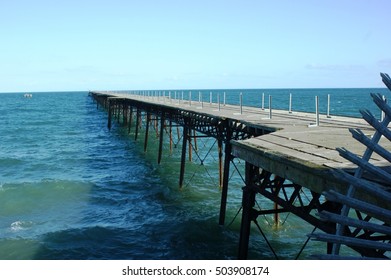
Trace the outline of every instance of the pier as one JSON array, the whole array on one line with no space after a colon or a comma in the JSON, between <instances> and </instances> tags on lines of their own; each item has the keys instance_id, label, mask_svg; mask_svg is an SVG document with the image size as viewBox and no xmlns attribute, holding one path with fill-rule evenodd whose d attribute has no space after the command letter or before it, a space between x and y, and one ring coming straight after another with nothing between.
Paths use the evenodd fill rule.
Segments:
<instances>
[{"instance_id":1,"label":"pier","mask_svg":"<svg viewBox=\"0 0 391 280\"><path fill-rule=\"evenodd\" d=\"M261 108L227 105L218 98L217 103L203 101L201 96L198 100L193 100L190 92L188 97L167 95L155 92L103 92L93 91L89 93L96 102L108 111L108 128L115 119L134 131L136 140L139 134L140 124L144 123L145 132L144 149L147 149L149 131L154 124L159 138L159 146L157 160L160 165L162 157L164 130L169 131L170 148L171 150L173 127L181 128L181 158L178 182L179 188L183 187L187 154L191 155L192 145L195 145L197 137L211 137L217 140L219 171L219 182L221 193L219 224L224 226L227 203L231 164L235 157L245 161L245 168L240 239L238 243L238 259L247 259L251 225L252 221L258 226L257 217L261 215L273 215L276 222L280 213L291 212L324 233L332 235L336 233L336 224L317 215L323 211L339 214L344 204L324 197L323 193L331 191L343 194L348 193L349 183L339 177L334 171L338 170L351 174L355 172L358 166L340 155L342 147L356 155L363 155L368 147L353 139L350 130L355 130L370 138L377 131L363 119L319 114L277 110L270 108ZM370 203L386 211L391 211L391 204L382 196L361 190L357 190L354 197L365 203ZM380 258L387 258L387 247L361 247L353 244L349 246L365 257ZM375 231L367 232L363 235L358 231L349 232L349 236L370 240L374 238L384 244L390 244L391 236L387 230L381 236ZM391 163L376 153L371 153L367 162L389 173ZM274 203L271 209L254 209L256 195L261 195ZM364 171L363 175L367 180L377 182L383 186L391 187L391 182ZM391 142L380 136L379 143L385 150L391 151ZM357 211L360 220L368 222L372 216ZM332 243L327 241L327 254L332 252ZM389 228L387 220L384 225Z\"/></svg>"}]
</instances>

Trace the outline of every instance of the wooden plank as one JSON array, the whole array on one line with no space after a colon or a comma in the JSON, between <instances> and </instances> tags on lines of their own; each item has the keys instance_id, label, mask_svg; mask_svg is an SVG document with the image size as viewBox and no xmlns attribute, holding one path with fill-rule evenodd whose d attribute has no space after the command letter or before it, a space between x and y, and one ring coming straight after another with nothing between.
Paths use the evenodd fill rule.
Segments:
<instances>
[{"instance_id":1,"label":"wooden plank","mask_svg":"<svg viewBox=\"0 0 391 280\"><path fill-rule=\"evenodd\" d=\"M345 192L347 186L346 184L334 178L331 173L331 169L323 164L324 159L320 159L316 157L319 161L314 160L315 157L310 155L306 158L291 157L274 149L260 149L259 146L254 146L242 142L244 141L232 141L232 154L236 157L241 158L254 165L273 173L274 174L310 189L318 193L320 193L331 188L341 189L340 190ZM308 157L311 157L312 161L308 160Z\"/></svg>"},{"instance_id":2,"label":"wooden plank","mask_svg":"<svg viewBox=\"0 0 391 280\"><path fill-rule=\"evenodd\" d=\"M337 214L325 211L323 211L319 213L320 218L324 220L330 221L348 226L352 226L353 227L367 230L384 234L391 235L391 227L389 226L377 224L356 219L348 217L343 217Z\"/></svg>"},{"instance_id":3,"label":"wooden plank","mask_svg":"<svg viewBox=\"0 0 391 280\"><path fill-rule=\"evenodd\" d=\"M310 152L306 153L301 150L298 150L294 148L281 145L260 139L252 139L247 141L242 141L243 144L247 145L251 145L252 149L256 148L267 153L279 155L285 159L285 160L300 159L308 162L308 164L314 164L321 165L330 161L329 159L322 157L317 156Z\"/></svg>"},{"instance_id":4,"label":"wooden plank","mask_svg":"<svg viewBox=\"0 0 391 280\"><path fill-rule=\"evenodd\" d=\"M391 225L391 214L390 205L385 204L381 207L368 203L363 200L356 199L342 194L332 190L327 191L323 194L328 200L339 202L342 204L368 214L370 216L385 222Z\"/></svg>"},{"instance_id":5,"label":"wooden plank","mask_svg":"<svg viewBox=\"0 0 391 280\"><path fill-rule=\"evenodd\" d=\"M360 239L350 237L331 235L333 234L319 233L314 233L310 236L314 238L314 240L344 244L350 246L365 248L378 249L380 250L391 251L391 244L387 243L380 242L368 240Z\"/></svg>"},{"instance_id":6,"label":"wooden plank","mask_svg":"<svg viewBox=\"0 0 391 280\"><path fill-rule=\"evenodd\" d=\"M256 137L241 142L254 146L261 150L266 150L271 153L275 152L274 151L285 155L287 159L292 157L307 161L312 164L322 165L331 161L342 162L340 157L338 153L334 150L329 150L309 144L302 143L291 140L285 141L275 142L267 141L271 139L269 138Z\"/></svg>"},{"instance_id":7,"label":"wooden plank","mask_svg":"<svg viewBox=\"0 0 391 280\"><path fill-rule=\"evenodd\" d=\"M311 255L311 257L317 260L381 260L378 258L361 257L357 256L345 256L326 254L321 255L319 254L313 254L315 255Z\"/></svg>"},{"instance_id":8,"label":"wooden plank","mask_svg":"<svg viewBox=\"0 0 391 280\"><path fill-rule=\"evenodd\" d=\"M380 166L376 166L370 162L366 161L363 161L362 158L356 155L345 149L337 149L341 156L360 167L367 173L382 180L384 180L384 183L388 182L388 184L391 184L391 173L386 170L381 168Z\"/></svg>"},{"instance_id":9,"label":"wooden plank","mask_svg":"<svg viewBox=\"0 0 391 280\"><path fill-rule=\"evenodd\" d=\"M334 149L343 145L345 148L354 149L358 153L365 150L365 146L362 145L353 141L351 135L347 129L340 129L342 128L335 129L323 128L311 129L307 128L307 129L296 130L292 129L282 130L267 136L270 137L278 137L283 138L290 139L301 142L308 143L318 146L324 147L330 149ZM373 134L368 131L368 136Z\"/></svg>"}]
</instances>

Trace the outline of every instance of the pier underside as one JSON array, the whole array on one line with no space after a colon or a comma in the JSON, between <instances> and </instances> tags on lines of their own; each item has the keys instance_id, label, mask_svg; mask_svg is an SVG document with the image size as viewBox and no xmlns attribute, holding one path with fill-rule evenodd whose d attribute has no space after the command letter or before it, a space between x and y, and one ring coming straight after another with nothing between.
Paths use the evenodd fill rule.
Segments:
<instances>
[{"instance_id":1,"label":"pier underside","mask_svg":"<svg viewBox=\"0 0 391 280\"><path fill-rule=\"evenodd\" d=\"M269 172L246 162L246 172L245 177L246 184L243 188L243 206L238 258L241 259L247 259L248 254L251 224L255 224L263 235L262 230L257 220L259 216L266 215L274 215L275 226L278 226L280 213L290 212L310 224L314 227L312 233L319 231L326 233L322 236L327 236L322 240L327 242L327 248L323 254L332 254L332 238L336 231L336 223L328 221L322 214L325 213L338 216L341 212L342 204L326 200L324 196ZM387 229L381 233L375 230L366 230L359 227L353 230L347 228L344 234L347 238L355 238L361 240L371 240L386 244L391 243L391 228L386 224ZM358 244L352 244L348 246L357 252L357 255L365 258L388 259L390 256L385 249L378 246L368 248L364 248ZM263 208L262 205L257 205L260 209L256 209L256 197L258 195L268 199L274 203L274 207L270 209ZM356 223L372 221L375 220L371 216L356 210L355 215ZM271 251L277 256L270 244L268 243ZM268 242L266 236L264 236L266 242Z\"/></svg>"},{"instance_id":2,"label":"pier underside","mask_svg":"<svg viewBox=\"0 0 391 280\"><path fill-rule=\"evenodd\" d=\"M138 139L139 131L143 123L145 128L144 150L147 150L149 130L153 126L159 136L159 140L158 163L160 164L162 156L162 152L164 131L168 131L171 150L173 143L173 128L177 128L178 139L182 140L182 147L179 178L179 188L183 187L187 154L191 160L193 152L196 148L198 138L208 137L216 139L217 143L219 162L219 184L221 188L221 202L219 224L223 225L225 221L226 209L231 162L234 158L231 152L232 148L231 141L248 139L252 137L266 134L273 131L255 126L250 126L236 119L231 119L210 114L197 112L174 107L137 100L127 98L115 97L109 94L97 94L91 93L94 99L104 108L108 111L108 128L110 129L112 125L113 119L122 124L127 126L129 131L134 127L135 140Z\"/></svg>"}]
</instances>

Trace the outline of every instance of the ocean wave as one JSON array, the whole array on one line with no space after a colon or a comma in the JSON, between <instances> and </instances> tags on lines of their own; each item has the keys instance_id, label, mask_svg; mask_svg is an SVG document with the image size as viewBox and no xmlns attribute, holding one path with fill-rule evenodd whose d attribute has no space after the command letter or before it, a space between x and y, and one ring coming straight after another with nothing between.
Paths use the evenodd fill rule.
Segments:
<instances>
[{"instance_id":1,"label":"ocean wave","mask_svg":"<svg viewBox=\"0 0 391 280\"><path fill-rule=\"evenodd\" d=\"M94 188L93 184L86 182L67 180L46 180L27 182L11 182L3 183L0 195L0 216L7 217L16 217L28 220L32 215L36 215L47 218L55 217L55 215L64 217L71 213L76 212L88 204L89 197ZM13 226L17 227L18 223Z\"/></svg>"},{"instance_id":2,"label":"ocean wave","mask_svg":"<svg viewBox=\"0 0 391 280\"><path fill-rule=\"evenodd\" d=\"M12 223L11 222L10 228L12 232L16 232L29 229L30 228L33 226L33 222L31 221L16 221Z\"/></svg>"},{"instance_id":3,"label":"ocean wave","mask_svg":"<svg viewBox=\"0 0 391 280\"><path fill-rule=\"evenodd\" d=\"M13 165L17 165L21 163L23 163L23 159L13 157L11 158L0 158L0 165L8 166Z\"/></svg>"}]
</instances>

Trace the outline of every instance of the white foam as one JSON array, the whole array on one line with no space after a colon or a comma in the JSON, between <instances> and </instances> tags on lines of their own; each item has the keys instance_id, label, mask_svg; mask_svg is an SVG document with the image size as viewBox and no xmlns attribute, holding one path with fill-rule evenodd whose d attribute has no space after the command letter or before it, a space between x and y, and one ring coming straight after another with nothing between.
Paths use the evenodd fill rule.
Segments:
<instances>
[{"instance_id":1,"label":"white foam","mask_svg":"<svg viewBox=\"0 0 391 280\"><path fill-rule=\"evenodd\" d=\"M10 224L12 225L10 226L11 230L15 232L23 230L25 230L31 227L33 223L30 221L16 221Z\"/></svg>"}]
</instances>

